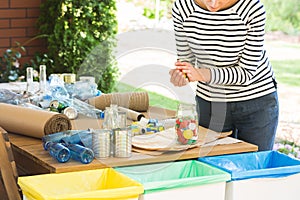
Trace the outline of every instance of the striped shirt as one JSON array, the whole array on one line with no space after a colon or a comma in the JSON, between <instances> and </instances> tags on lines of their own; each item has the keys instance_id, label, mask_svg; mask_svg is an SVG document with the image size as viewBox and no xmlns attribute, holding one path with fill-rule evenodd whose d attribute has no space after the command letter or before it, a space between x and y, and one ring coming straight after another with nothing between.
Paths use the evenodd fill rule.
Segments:
<instances>
[{"instance_id":1,"label":"striped shirt","mask_svg":"<svg viewBox=\"0 0 300 200\"><path fill-rule=\"evenodd\" d=\"M202 8L192 0L176 0L173 5L172 13L175 33L176 45L178 57L181 60L188 61L196 66L194 67L209 68L211 73L211 81L208 83L198 81L196 94L200 97L208 101L227 102L241 101L256 98L276 91L275 79L271 64L264 48L265 19L266 21L265 9L259 0L240 0L232 6L230 8L216 12L211 12Z\"/></svg>"}]
</instances>

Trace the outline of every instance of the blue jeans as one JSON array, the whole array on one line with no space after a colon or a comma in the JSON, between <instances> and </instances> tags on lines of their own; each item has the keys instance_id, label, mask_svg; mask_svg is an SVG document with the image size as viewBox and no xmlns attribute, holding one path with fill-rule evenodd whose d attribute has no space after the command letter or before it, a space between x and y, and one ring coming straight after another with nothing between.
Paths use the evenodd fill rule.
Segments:
<instances>
[{"instance_id":1,"label":"blue jeans","mask_svg":"<svg viewBox=\"0 0 300 200\"><path fill-rule=\"evenodd\" d=\"M196 96L197 109L199 125L219 132L233 131L232 136L243 141L258 145L258 151L272 150L276 133L278 122L279 109L278 102L277 92L273 92L273 93L257 98L251 100L235 102L210 102Z\"/></svg>"}]
</instances>

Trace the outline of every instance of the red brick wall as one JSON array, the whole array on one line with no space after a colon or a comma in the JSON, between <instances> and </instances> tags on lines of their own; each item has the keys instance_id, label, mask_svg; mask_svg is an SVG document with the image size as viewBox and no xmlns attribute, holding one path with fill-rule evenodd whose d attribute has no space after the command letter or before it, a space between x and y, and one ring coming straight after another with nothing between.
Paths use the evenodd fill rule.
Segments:
<instances>
[{"instance_id":1,"label":"red brick wall","mask_svg":"<svg viewBox=\"0 0 300 200\"><path fill-rule=\"evenodd\" d=\"M0 55L2 58L3 52L8 48L13 47L17 44L14 42L18 42L22 44L26 41L32 38L38 34L38 30L36 22L40 13L40 5L43 0L0 0ZM29 61L37 51L40 52L46 52L45 39L37 39L24 46L27 52L22 52L22 58L19 62L22 64Z\"/></svg>"}]
</instances>

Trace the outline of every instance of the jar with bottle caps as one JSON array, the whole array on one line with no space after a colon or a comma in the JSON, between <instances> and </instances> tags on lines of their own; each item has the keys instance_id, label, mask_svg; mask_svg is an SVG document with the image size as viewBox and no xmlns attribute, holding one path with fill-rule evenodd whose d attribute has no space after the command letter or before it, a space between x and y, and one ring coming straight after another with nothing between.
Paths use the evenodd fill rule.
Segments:
<instances>
[{"instance_id":1,"label":"jar with bottle caps","mask_svg":"<svg viewBox=\"0 0 300 200\"><path fill-rule=\"evenodd\" d=\"M183 103L178 105L177 116L175 127L176 132L177 136L177 141L179 144L188 145L196 143L198 138L198 119L196 110L196 106L193 104L185 104Z\"/></svg>"}]
</instances>

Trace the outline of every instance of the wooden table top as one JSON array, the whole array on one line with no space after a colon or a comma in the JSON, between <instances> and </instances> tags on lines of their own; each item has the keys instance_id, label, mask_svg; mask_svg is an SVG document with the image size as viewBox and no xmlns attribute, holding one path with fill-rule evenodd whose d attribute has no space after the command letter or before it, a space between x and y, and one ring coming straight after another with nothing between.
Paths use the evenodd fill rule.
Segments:
<instances>
[{"instance_id":1,"label":"wooden table top","mask_svg":"<svg viewBox=\"0 0 300 200\"><path fill-rule=\"evenodd\" d=\"M221 145L202 147L193 148L188 150L176 152L167 152L160 155L150 155L141 153L133 152L131 157L127 158L118 158L112 157L104 159L95 159L89 164L81 164L80 162L71 160L66 163L58 163L55 159L50 156L48 152L43 149L42 145L42 141L39 139L29 137L10 133L9 138L14 150L20 155L25 158L37 165L45 169L45 172L54 173L77 171L110 167L124 166L145 164L163 162L168 162L180 160L193 159L197 159L198 157L228 154L246 152L250 152L257 151L257 146L249 143L243 142L232 144Z\"/></svg>"},{"instance_id":2,"label":"wooden table top","mask_svg":"<svg viewBox=\"0 0 300 200\"><path fill-rule=\"evenodd\" d=\"M41 138L34 138L24 135L9 133L9 138L14 152L14 156L19 170L23 171L22 175L29 175L45 173L56 173L77 171L110 167L124 166L145 164L163 162L167 162L190 159L197 159L198 157L218 155L258 151L258 146L248 143L242 142L231 144L211 146L193 148L183 151L166 152L158 155L151 155L138 152L132 152L132 156L128 158L118 158L112 157L105 159L94 159L90 164L83 164L77 161L71 160L65 163L60 163L50 156L48 152L43 149ZM97 129L102 127L102 121L81 116L75 120L72 120L72 128L76 130L86 130L89 128ZM175 111L156 107L149 107L149 112L143 113L147 118L162 119L171 118L175 116Z\"/></svg>"}]
</instances>

